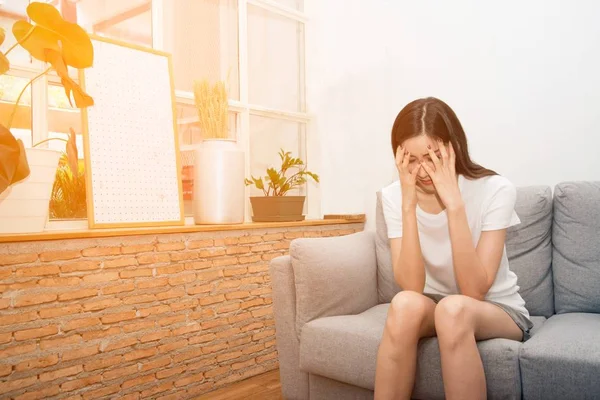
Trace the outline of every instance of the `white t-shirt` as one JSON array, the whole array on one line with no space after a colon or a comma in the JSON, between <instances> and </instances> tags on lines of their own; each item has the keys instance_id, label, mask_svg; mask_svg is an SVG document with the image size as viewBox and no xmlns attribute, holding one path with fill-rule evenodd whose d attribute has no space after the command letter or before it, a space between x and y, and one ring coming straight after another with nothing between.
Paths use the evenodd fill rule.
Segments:
<instances>
[{"instance_id":1,"label":"white t-shirt","mask_svg":"<svg viewBox=\"0 0 600 400\"><path fill-rule=\"evenodd\" d=\"M476 247L482 231L503 229L521 223L514 209L516 198L516 188L504 177L497 175L471 180L459 174L458 183L465 206L468 222L472 235L473 242ZM459 293L454 272L451 246L446 209L438 214L429 214L417 206L417 221L420 243L426 271L425 293L448 295ZM505 246L495 280L485 299L507 305L529 317L524 301L518 292L517 277L510 269ZM396 181L382 189L382 203L389 239L402 237L402 198L400 181Z\"/></svg>"}]
</instances>

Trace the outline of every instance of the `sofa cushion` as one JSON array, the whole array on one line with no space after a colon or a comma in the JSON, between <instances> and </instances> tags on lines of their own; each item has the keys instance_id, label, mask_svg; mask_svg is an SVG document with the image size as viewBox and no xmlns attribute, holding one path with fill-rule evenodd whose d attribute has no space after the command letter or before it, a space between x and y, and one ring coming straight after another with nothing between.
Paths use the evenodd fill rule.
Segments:
<instances>
[{"instance_id":1,"label":"sofa cushion","mask_svg":"<svg viewBox=\"0 0 600 400\"><path fill-rule=\"evenodd\" d=\"M376 234L375 238L377 262L377 279L379 303L389 303L395 295L401 290L395 281L393 271L390 246L388 236L387 227L384 216L382 204L381 191L378 191L376 205Z\"/></svg>"},{"instance_id":2,"label":"sofa cushion","mask_svg":"<svg viewBox=\"0 0 600 400\"><path fill-rule=\"evenodd\" d=\"M372 390L374 386L377 353L384 327L389 304L380 304L360 314L320 318L313 321L304 326L300 340L300 367L303 371ZM486 373L489 398L520 398L520 380L518 358L518 351L522 343L503 339L478 342ZM413 398L422 399L444 399L438 342L436 338L429 338L420 341L417 377ZM543 323L545 317L533 317L534 326L533 335L537 326Z\"/></svg>"},{"instance_id":3,"label":"sofa cushion","mask_svg":"<svg viewBox=\"0 0 600 400\"><path fill-rule=\"evenodd\" d=\"M307 238L295 239L290 246L290 255L294 278L296 294L296 331L299 336L305 323L317 318L326 316L356 314L364 311L377 304L375 240L372 232L364 231L357 233L339 237L317 238Z\"/></svg>"},{"instance_id":4,"label":"sofa cushion","mask_svg":"<svg viewBox=\"0 0 600 400\"><path fill-rule=\"evenodd\" d=\"M524 398L545 400L560 399L597 399L600 394L600 324L600 315L588 313L571 313L567 314L556 315L547 320L535 335L522 346L520 358L523 392Z\"/></svg>"},{"instance_id":5,"label":"sofa cushion","mask_svg":"<svg viewBox=\"0 0 600 400\"><path fill-rule=\"evenodd\" d=\"M556 186L554 195L553 252L553 270L556 313L579 312L589 312L600 313L600 182L565 182Z\"/></svg>"},{"instance_id":6,"label":"sofa cushion","mask_svg":"<svg viewBox=\"0 0 600 400\"><path fill-rule=\"evenodd\" d=\"M510 268L518 277L519 292L525 301L526 307L531 315L540 315L548 317L554 314L554 298L552 276L552 244L551 240L552 226L552 195L551 188L546 186L517 187L517 198L515 210L522 223L507 229L506 247Z\"/></svg>"}]
</instances>

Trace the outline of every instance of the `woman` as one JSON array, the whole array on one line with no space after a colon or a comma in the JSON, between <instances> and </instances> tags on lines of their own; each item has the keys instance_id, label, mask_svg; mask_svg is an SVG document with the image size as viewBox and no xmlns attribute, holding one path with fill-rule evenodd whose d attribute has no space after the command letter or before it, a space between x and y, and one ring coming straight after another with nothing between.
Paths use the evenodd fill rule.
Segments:
<instances>
[{"instance_id":1,"label":"woman","mask_svg":"<svg viewBox=\"0 0 600 400\"><path fill-rule=\"evenodd\" d=\"M435 97L412 101L398 115L392 128L392 144L400 179L382 190L383 207L390 242L395 280L402 289L391 301L377 359L375 399L409 399L414 385L419 338L437 336L440 348L443 380L447 399L486 399L486 380L476 341L494 338L502 338L525 341L532 326L524 301L518 292L517 277L509 268L505 247L506 228L521 223L514 210L517 190L508 180L472 161L469 156L466 137L458 118L449 106Z\"/></svg>"}]
</instances>

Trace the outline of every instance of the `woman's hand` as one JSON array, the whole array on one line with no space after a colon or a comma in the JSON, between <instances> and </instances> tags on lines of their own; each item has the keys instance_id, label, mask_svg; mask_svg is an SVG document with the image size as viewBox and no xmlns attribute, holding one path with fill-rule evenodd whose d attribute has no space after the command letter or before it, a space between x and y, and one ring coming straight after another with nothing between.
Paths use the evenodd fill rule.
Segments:
<instances>
[{"instance_id":1,"label":"woman's hand","mask_svg":"<svg viewBox=\"0 0 600 400\"><path fill-rule=\"evenodd\" d=\"M422 166L434 183L437 193L445 206L450 211L458 209L464 205L458 184L455 168L455 153L449 141L447 148L442 141L438 141L441 161L430 146L428 146L428 151L434 165L435 169L432 169L427 163L423 163Z\"/></svg>"},{"instance_id":2,"label":"woman's hand","mask_svg":"<svg viewBox=\"0 0 600 400\"><path fill-rule=\"evenodd\" d=\"M399 173L402 192L402 206L403 210L415 210L417 205L416 184L416 177L421 166L417 166L410 172L408 168L410 155L402 146L399 146L396 152L395 162Z\"/></svg>"}]
</instances>

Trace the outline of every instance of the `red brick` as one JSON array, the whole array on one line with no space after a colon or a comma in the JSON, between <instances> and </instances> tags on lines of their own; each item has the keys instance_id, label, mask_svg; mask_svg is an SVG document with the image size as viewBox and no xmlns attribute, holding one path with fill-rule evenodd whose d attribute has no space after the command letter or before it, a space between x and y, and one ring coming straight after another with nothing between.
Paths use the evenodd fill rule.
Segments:
<instances>
[{"instance_id":1,"label":"red brick","mask_svg":"<svg viewBox=\"0 0 600 400\"><path fill-rule=\"evenodd\" d=\"M196 362L187 364L187 371L193 371L198 369L202 369L208 367L212 368L213 367L217 365L217 362L216 357L208 357L200 360Z\"/></svg>"},{"instance_id":2,"label":"red brick","mask_svg":"<svg viewBox=\"0 0 600 400\"><path fill-rule=\"evenodd\" d=\"M20 344L21 343L0 350L0 360L10 357L22 354L31 353L36 351L36 343Z\"/></svg>"},{"instance_id":3,"label":"red brick","mask_svg":"<svg viewBox=\"0 0 600 400\"><path fill-rule=\"evenodd\" d=\"M4 266L5 265L12 265L30 263L37 261L39 255L35 254L0 254L0 265Z\"/></svg>"},{"instance_id":4,"label":"red brick","mask_svg":"<svg viewBox=\"0 0 600 400\"><path fill-rule=\"evenodd\" d=\"M283 253L277 252L273 252L271 253L267 253L262 255L262 260L265 261L269 261L273 260L273 259L283 255Z\"/></svg>"},{"instance_id":5,"label":"red brick","mask_svg":"<svg viewBox=\"0 0 600 400\"><path fill-rule=\"evenodd\" d=\"M192 251L188 252L178 252L170 253L170 260L174 262L194 260L198 258L198 252Z\"/></svg>"},{"instance_id":6,"label":"red brick","mask_svg":"<svg viewBox=\"0 0 600 400\"><path fill-rule=\"evenodd\" d=\"M81 278L77 277L68 277L64 278L55 277L51 278L47 278L41 279L36 283L40 286L45 287L57 287L72 286L76 286L81 284Z\"/></svg>"},{"instance_id":7,"label":"red brick","mask_svg":"<svg viewBox=\"0 0 600 400\"><path fill-rule=\"evenodd\" d=\"M284 237L283 233L273 233L275 234L271 234L263 235L263 241L267 242L276 241L282 240Z\"/></svg>"},{"instance_id":8,"label":"red brick","mask_svg":"<svg viewBox=\"0 0 600 400\"><path fill-rule=\"evenodd\" d=\"M276 341L274 338L273 340L266 342L265 343L265 348L269 348L274 346L276 345Z\"/></svg>"},{"instance_id":9,"label":"red brick","mask_svg":"<svg viewBox=\"0 0 600 400\"><path fill-rule=\"evenodd\" d=\"M76 375L83 371L82 364L73 366L49 372L42 373L38 376L41 382L46 382L55 380L64 377Z\"/></svg>"},{"instance_id":10,"label":"red brick","mask_svg":"<svg viewBox=\"0 0 600 400\"><path fill-rule=\"evenodd\" d=\"M143 245L137 245L127 246L121 247L121 253L124 254L132 254L137 253L152 252L154 249L154 245L150 244L147 244Z\"/></svg>"},{"instance_id":11,"label":"red brick","mask_svg":"<svg viewBox=\"0 0 600 400\"><path fill-rule=\"evenodd\" d=\"M246 355L256 353L261 351L264 350L264 344L258 344L252 346L246 347L242 349L243 354Z\"/></svg>"},{"instance_id":12,"label":"red brick","mask_svg":"<svg viewBox=\"0 0 600 400\"><path fill-rule=\"evenodd\" d=\"M83 304L83 311L97 311L102 310L108 308L115 307L121 304L121 299L115 298L106 299L95 301L91 301Z\"/></svg>"},{"instance_id":13,"label":"red brick","mask_svg":"<svg viewBox=\"0 0 600 400\"><path fill-rule=\"evenodd\" d=\"M300 238L304 236L304 232L302 231L298 231L294 232L286 232L284 233L284 237L287 239L291 239Z\"/></svg>"},{"instance_id":14,"label":"red brick","mask_svg":"<svg viewBox=\"0 0 600 400\"><path fill-rule=\"evenodd\" d=\"M9 343L12 339L12 332L8 332L4 333L1 333L0 336L0 344L2 344Z\"/></svg>"},{"instance_id":15,"label":"red brick","mask_svg":"<svg viewBox=\"0 0 600 400\"><path fill-rule=\"evenodd\" d=\"M265 355L257 357L256 359L257 363L262 363L269 360L276 359L277 357L277 352L275 351Z\"/></svg>"},{"instance_id":16,"label":"red brick","mask_svg":"<svg viewBox=\"0 0 600 400\"><path fill-rule=\"evenodd\" d=\"M261 245L253 246L251 249L252 252L266 252L272 250L273 246L270 244L263 244Z\"/></svg>"},{"instance_id":17,"label":"red brick","mask_svg":"<svg viewBox=\"0 0 600 400\"><path fill-rule=\"evenodd\" d=\"M80 299L88 297L92 297L97 296L99 290L95 289L83 289L79 290L66 292L59 294L58 299L60 301L66 301Z\"/></svg>"},{"instance_id":18,"label":"red brick","mask_svg":"<svg viewBox=\"0 0 600 400\"><path fill-rule=\"evenodd\" d=\"M120 272L119 274L120 278L125 279L133 278L138 277L149 277L153 275L152 273L152 269L150 268L135 268L137 269L125 270Z\"/></svg>"},{"instance_id":19,"label":"red brick","mask_svg":"<svg viewBox=\"0 0 600 400\"><path fill-rule=\"evenodd\" d=\"M99 345L94 345L82 348L78 348L74 350L64 351L61 356L61 359L63 362L87 357L98 354L99 352Z\"/></svg>"},{"instance_id":20,"label":"red brick","mask_svg":"<svg viewBox=\"0 0 600 400\"><path fill-rule=\"evenodd\" d=\"M253 263L261 261L261 256L259 255L253 255L249 256L243 256L239 257L239 262L240 264L244 264Z\"/></svg>"},{"instance_id":21,"label":"red brick","mask_svg":"<svg viewBox=\"0 0 600 400\"><path fill-rule=\"evenodd\" d=\"M127 284L123 284L107 287L102 288L102 293L106 295L132 291L135 290L135 285L132 283L125 283Z\"/></svg>"},{"instance_id":22,"label":"red brick","mask_svg":"<svg viewBox=\"0 0 600 400\"><path fill-rule=\"evenodd\" d=\"M193 295L210 292L212 290L212 286L211 284L207 284L205 285L195 286L187 288L187 291L188 295Z\"/></svg>"},{"instance_id":23,"label":"red brick","mask_svg":"<svg viewBox=\"0 0 600 400\"><path fill-rule=\"evenodd\" d=\"M148 289L158 287L163 287L168 285L168 279L166 278L151 278L149 279L137 282L137 288L140 289Z\"/></svg>"},{"instance_id":24,"label":"red brick","mask_svg":"<svg viewBox=\"0 0 600 400\"><path fill-rule=\"evenodd\" d=\"M273 244L273 249L276 250L288 250L290 245L290 241L282 241Z\"/></svg>"},{"instance_id":25,"label":"red brick","mask_svg":"<svg viewBox=\"0 0 600 400\"><path fill-rule=\"evenodd\" d=\"M137 374L138 370L138 368L137 364L136 364L129 366L110 370L103 373L103 379L106 380L110 380L115 379L120 377L129 376Z\"/></svg>"},{"instance_id":26,"label":"red brick","mask_svg":"<svg viewBox=\"0 0 600 400\"><path fill-rule=\"evenodd\" d=\"M174 312L190 309L197 307L198 303L198 299L193 298L195 299L192 299L170 304L171 310Z\"/></svg>"},{"instance_id":27,"label":"red brick","mask_svg":"<svg viewBox=\"0 0 600 400\"><path fill-rule=\"evenodd\" d=\"M121 312L117 313L107 314L101 317L102 323L106 324L119 322L127 320L135 319L136 317L136 311L124 311L126 312Z\"/></svg>"},{"instance_id":28,"label":"red brick","mask_svg":"<svg viewBox=\"0 0 600 400\"><path fill-rule=\"evenodd\" d=\"M54 339L45 339L40 342L40 349L42 350L53 349L57 347L65 346L80 343L83 338L79 335L71 335L64 337L58 337Z\"/></svg>"},{"instance_id":29,"label":"red brick","mask_svg":"<svg viewBox=\"0 0 600 400\"><path fill-rule=\"evenodd\" d=\"M254 359L250 359L242 362L233 363L231 366L232 371L233 370L237 370L246 368L256 364L256 360Z\"/></svg>"},{"instance_id":30,"label":"red brick","mask_svg":"<svg viewBox=\"0 0 600 400\"><path fill-rule=\"evenodd\" d=\"M206 271L197 273L197 278L198 282L204 282L204 283L212 281L219 278L223 277L223 271L221 270L213 270L209 271Z\"/></svg>"},{"instance_id":31,"label":"red brick","mask_svg":"<svg viewBox=\"0 0 600 400\"><path fill-rule=\"evenodd\" d=\"M243 268L237 268L227 269L223 271L224 276L227 277L233 276L242 275L247 273L247 268L245 267L241 267Z\"/></svg>"},{"instance_id":32,"label":"red brick","mask_svg":"<svg viewBox=\"0 0 600 400\"><path fill-rule=\"evenodd\" d=\"M194 348L177 354L172 357L174 363L178 364L184 361L198 357L199 357L203 355L202 350L201 348ZM157 375L158 377L158 372Z\"/></svg>"},{"instance_id":33,"label":"red brick","mask_svg":"<svg viewBox=\"0 0 600 400\"><path fill-rule=\"evenodd\" d=\"M156 268L157 275L161 275L176 274L184 271L184 265L180 264L173 264L168 266Z\"/></svg>"},{"instance_id":34,"label":"red brick","mask_svg":"<svg viewBox=\"0 0 600 400\"><path fill-rule=\"evenodd\" d=\"M247 312L239 314L229 317L229 319L228 320L230 324L232 324L249 319L250 317L251 319L251 314L250 312Z\"/></svg>"},{"instance_id":35,"label":"red brick","mask_svg":"<svg viewBox=\"0 0 600 400\"><path fill-rule=\"evenodd\" d=\"M67 273L78 272L89 271L93 270L100 269L101 265L99 261L81 260L83 261L74 262L61 265L60 269L62 273Z\"/></svg>"},{"instance_id":36,"label":"red brick","mask_svg":"<svg viewBox=\"0 0 600 400\"><path fill-rule=\"evenodd\" d=\"M105 369L118 364L122 362L123 358L120 354L116 356L112 356L100 359L96 358L84 364L84 370L87 372L96 370L101 369Z\"/></svg>"},{"instance_id":37,"label":"red brick","mask_svg":"<svg viewBox=\"0 0 600 400\"><path fill-rule=\"evenodd\" d=\"M240 303L232 303L234 304L229 304L221 306L216 309L217 314L219 314L231 312L239 309L240 307Z\"/></svg>"},{"instance_id":38,"label":"red brick","mask_svg":"<svg viewBox=\"0 0 600 400\"><path fill-rule=\"evenodd\" d=\"M227 248L226 252L228 255L241 254L249 253L250 251L250 247L248 246L233 246L235 247L231 247Z\"/></svg>"},{"instance_id":39,"label":"red brick","mask_svg":"<svg viewBox=\"0 0 600 400\"><path fill-rule=\"evenodd\" d=\"M242 284L245 285L258 284L262 284L264 281L263 277L258 276L253 276L249 277L246 277L242 279Z\"/></svg>"},{"instance_id":40,"label":"red brick","mask_svg":"<svg viewBox=\"0 0 600 400\"><path fill-rule=\"evenodd\" d=\"M184 339L184 340L175 341L175 342L168 343L158 346L158 351L161 353L168 353L172 351L186 347L188 345L188 341Z\"/></svg>"},{"instance_id":41,"label":"red brick","mask_svg":"<svg viewBox=\"0 0 600 400\"><path fill-rule=\"evenodd\" d=\"M111 327L111 328L94 331L87 332L83 332L82 335L83 339L86 341L98 339L106 337L109 337L120 334L120 328L116 327Z\"/></svg>"},{"instance_id":42,"label":"red brick","mask_svg":"<svg viewBox=\"0 0 600 400\"><path fill-rule=\"evenodd\" d=\"M216 239L213 244L217 247L229 246L238 244L239 239L236 237L228 237L221 239Z\"/></svg>"},{"instance_id":43,"label":"red brick","mask_svg":"<svg viewBox=\"0 0 600 400\"><path fill-rule=\"evenodd\" d=\"M137 338L133 337L126 338L122 338L114 341L105 345L104 341L101 345L100 350L104 353L106 353L123 348L130 347L137 344Z\"/></svg>"},{"instance_id":44,"label":"red brick","mask_svg":"<svg viewBox=\"0 0 600 400\"><path fill-rule=\"evenodd\" d=\"M228 344L230 348L235 348L235 347L250 343L252 340L251 336L247 336L237 339L228 341Z\"/></svg>"},{"instance_id":45,"label":"red brick","mask_svg":"<svg viewBox=\"0 0 600 400\"><path fill-rule=\"evenodd\" d=\"M173 251L181 250L185 249L185 244L182 242L172 242L168 243L157 243L156 246L156 250L160 252Z\"/></svg>"},{"instance_id":46,"label":"red brick","mask_svg":"<svg viewBox=\"0 0 600 400\"><path fill-rule=\"evenodd\" d=\"M177 316L173 316L165 318L161 318L158 322L161 327L162 327L175 324L181 322L185 321L187 319L186 315L175 315Z\"/></svg>"},{"instance_id":47,"label":"red brick","mask_svg":"<svg viewBox=\"0 0 600 400\"><path fill-rule=\"evenodd\" d=\"M136 350L126 353L123 358L125 362L127 362L137 360L144 358L147 358L156 355L157 349L155 348L147 348L149 349Z\"/></svg>"},{"instance_id":48,"label":"red brick","mask_svg":"<svg viewBox=\"0 0 600 400\"><path fill-rule=\"evenodd\" d=\"M251 295L255 296L259 296L272 293L272 291L271 287L261 287L263 288L256 289L251 291Z\"/></svg>"},{"instance_id":49,"label":"red brick","mask_svg":"<svg viewBox=\"0 0 600 400\"><path fill-rule=\"evenodd\" d=\"M173 336L178 336L200 331L201 327L198 323L194 323L194 324L181 327L174 329L171 331Z\"/></svg>"},{"instance_id":50,"label":"red brick","mask_svg":"<svg viewBox=\"0 0 600 400\"><path fill-rule=\"evenodd\" d=\"M55 386L46 387L42 389L34 391L28 391L18 396L14 397L14 400L33 400L46 399L53 396L57 395L60 391L60 387L57 385L53 385Z\"/></svg>"},{"instance_id":51,"label":"red brick","mask_svg":"<svg viewBox=\"0 0 600 400\"><path fill-rule=\"evenodd\" d=\"M182 288L175 288L168 291L159 293L156 296L158 300L162 301L174 298L180 298L185 297L186 294L184 289Z\"/></svg>"},{"instance_id":52,"label":"red brick","mask_svg":"<svg viewBox=\"0 0 600 400\"><path fill-rule=\"evenodd\" d=\"M181 390L171 394L165 395L157 398L156 400L179 400L185 398L187 391L185 390Z\"/></svg>"},{"instance_id":53,"label":"red brick","mask_svg":"<svg viewBox=\"0 0 600 400\"><path fill-rule=\"evenodd\" d=\"M119 278L119 273L117 272L101 272L103 273L93 274L87 275L83 277L83 282L86 283L101 283L118 280Z\"/></svg>"},{"instance_id":54,"label":"red brick","mask_svg":"<svg viewBox=\"0 0 600 400\"><path fill-rule=\"evenodd\" d=\"M148 307L150 308L139 309L140 316L142 317L146 317L150 315L157 315L166 313L170 311L171 311L170 307L166 305L158 305L160 306Z\"/></svg>"},{"instance_id":55,"label":"red brick","mask_svg":"<svg viewBox=\"0 0 600 400\"><path fill-rule=\"evenodd\" d=\"M182 378L174 382L176 387L187 386L197 382L200 382L204 380L204 376L203 373L200 373Z\"/></svg>"},{"instance_id":56,"label":"red brick","mask_svg":"<svg viewBox=\"0 0 600 400\"><path fill-rule=\"evenodd\" d=\"M251 266L248 268L248 272L252 274L253 273L265 272L269 270L269 265L267 264L263 264L261 265L255 265Z\"/></svg>"},{"instance_id":57,"label":"red brick","mask_svg":"<svg viewBox=\"0 0 600 400\"><path fill-rule=\"evenodd\" d=\"M128 305L135 304L141 304L146 303L153 302L157 300L156 296L152 294L148 294L144 295L134 293L132 296L127 297L123 298L123 302Z\"/></svg>"},{"instance_id":58,"label":"red brick","mask_svg":"<svg viewBox=\"0 0 600 400\"><path fill-rule=\"evenodd\" d=\"M181 366L177 367L168 369L164 369L156 373L156 377L159 379L163 379L172 376L177 375L182 373L186 370L185 366Z\"/></svg>"},{"instance_id":59,"label":"red brick","mask_svg":"<svg viewBox=\"0 0 600 400\"><path fill-rule=\"evenodd\" d=\"M250 308L255 306L264 304L264 299L260 298L252 300L242 303L241 308L243 309Z\"/></svg>"},{"instance_id":60,"label":"red brick","mask_svg":"<svg viewBox=\"0 0 600 400\"><path fill-rule=\"evenodd\" d=\"M193 249L204 248L213 246L213 240L195 240L197 241L192 241L188 242L188 246L187 244L188 249Z\"/></svg>"},{"instance_id":61,"label":"red brick","mask_svg":"<svg viewBox=\"0 0 600 400\"><path fill-rule=\"evenodd\" d=\"M208 260L203 260L205 261L198 261L187 263L185 263L184 269L187 270L200 270L209 268L213 266L213 265L212 261Z\"/></svg>"},{"instance_id":62,"label":"red brick","mask_svg":"<svg viewBox=\"0 0 600 400\"><path fill-rule=\"evenodd\" d=\"M14 336L15 340L20 341L48 336L54 335L58 333L58 328L55 324L51 326L46 326L38 328L23 330L14 332Z\"/></svg>"},{"instance_id":63,"label":"red brick","mask_svg":"<svg viewBox=\"0 0 600 400\"><path fill-rule=\"evenodd\" d=\"M262 241L262 237L260 236L243 236L239 238L238 242L241 244L245 244L258 243Z\"/></svg>"},{"instance_id":64,"label":"red brick","mask_svg":"<svg viewBox=\"0 0 600 400\"><path fill-rule=\"evenodd\" d=\"M169 278L168 283L169 281L169 285L174 286L182 285L188 283L192 282L196 280L196 274L194 273L185 273L180 275L179 275Z\"/></svg>"},{"instance_id":65,"label":"red brick","mask_svg":"<svg viewBox=\"0 0 600 400\"><path fill-rule=\"evenodd\" d=\"M210 333L199 336L194 336L189 339L189 343L192 344L204 343L209 342L215 339L216 335L213 333Z\"/></svg>"},{"instance_id":66,"label":"red brick","mask_svg":"<svg viewBox=\"0 0 600 400\"><path fill-rule=\"evenodd\" d=\"M161 358L146 362L142 364L141 371L143 372L151 370L158 368L164 367L171 364L171 360L170 357L166 356Z\"/></svg>"},{"instance_id":67,"label":"red brick","mask_svg":"<svg viewBox=\"0 0 600 400\"><path fill-rule=\"evenodd\" d=\"M41 304L48 303L56 301L57 297L58 297L56 293L42 293L34 295L28 294L20 295L14 299L14 307L23 307Z\"/></svg>"},{"instance_id":68,"label":"red brick","mask_svg":"<svg viewBox=\"0 0 600 400\"><path fill-rule=\"evenodd\" d=\"M253 341L256 341L267 337L274 336L275 334L275 329L270 329L258 333L253 336Z\"/></svg>"},{"instance_id":69,"label":"red brick","mask_svg":"<svg viewBox=\"0 0 600 400\"><path fill-rule=\"evenodd\" d=\"M202 395L212 390L214 386L214 382L212 381L207 381L205 383L191 387L187 388L187 392L186 393L191 396L197 396Z\"/></svg>"},{"instance_id":70,"label":"red brick","mask_svg":"<svg viewBox=\"0 0 600 400\"><path fill-rule=\"evenodd\" d=\"M237 291L233 292L230 292L225 294L225 296L227 300L240 299L245 298L250 296L250 292L246 291Z\"/></svg>"},{"instance_id":71,"label":"red brick","mask_svg":"<svg viewBox=\"0 0 600 400\"><path fill-rule=\"evenodd\" d=\"M41 309L39 312L41 318L53 318L62 316L67 315L73 315L79 313L81 310L81 305L77 304L67 305L62 307L52 308Z\"/></svg>"},{"instance_id":72,"label":"red brick","mask_svg":"<svg viewBox=\"0 0 600 400\"><path fill-rule=\"evenodd\" d=\"M221 344L217 344L209 346L205 346L201 349L204 354L208 354L215 353L228 348L227 344L225 343L219 343Z\"/></svg>"},{"instance_id":73,"label":"red brick","mask_svg":"<svg viewBox=\"0 0 600 400\"><path fill-rule=\"evenodd\" d=\"M169 390L173 388L173 382L163 382L163 383L141 392L141 397L144 398L152 397L159 393L161 393Z\"/></svg>"},{"instance_id":74,"label":"red brick","mask_svg":"<svg viewBox=\"0 0 600 400\"><path fill-rule=\"evenodd\" d=\"M9 267L1 269L0 270L0 280L3 280L10 277L13 273L11 268Z\"/></svg>"},{"instance_id":75,"label":"red brick","mask_svg":"<svg viewBox=\"0 0 600 400\"><path fill-rule=\"evenodd\" d=\"M253 311L252 312L252 316L256 318L261 317L267 315L272 315L273 313L272 305L264 308L257 309Z\"/></svg>"},{"instance_id":76,"label":"red brick","mask_svg":"<svg viewBox=\"0 0 600 400\"><path fill-rule=\"evenodd\" d=\"M85 257L97 257L108 256L119 255L120 253L120 248L118 247L93 247L95 248L90 248L82 250L82 255Z\"/></svg>"},{"instance_id":77,"label":"red brick","mask_svg":"<svg viewBox=\"0 0 600 400\"><path fill-rule=\"evenodd\" d=\"M152 329L156 326L154 321L140 321L142 322L138 322L125 325L122 328L124 333L129 333Z\"/></svg>"},{"instance_id":78,"label":"red brick","mask_svg":"<svg viewBox=\"0 0 600 400\"><path fill-rule=\"evenodd\" d=\"M204 258L215 257L224 256L226 255L226 251L222 249L210 249L208 250L202 250L197 254L199 254L199 258Z\"/></svg>"},{"instance_id":79,"label":"red brick","mask_svg":"<svg viewBox=\"0 0 600 400\"><path fill-rule=\"evenodd\" d=\"M62 331L68 331L76 329L84 328L96 325L101 325L101 322L99 318L80 318L82 319L77 319L69 321L63 324Z\"/></svg>"},{"instance_id":80,"label":"red brick","mask_svg":"<svg viewBox=\"0 0 600 400\"><path fill-rule=\"evenodd\" d=\"M235 288L239 287L242 283L242 281L237 279L235 280L224 280L218 283L217 288L218 290L225 289Z\"/></svg>"},{"instance_id":81,"label":"red brick","mask_svg":"<svg viewBox=\"0 0 600 400\"><path fill-rule=\"evenodd\" d=\"M11 380L4 382L0 386L0 394L7 393L15 390L22 389L26 388L38 382L37 374L36 376L20 379Z\"/></svg>"},{"instance_id":82,"label":"red brick","mask_svg":"<svg viewBox=\"0 0 600 400\"><path fill-rule=\"evenodd\" d=\"M119 397L119 400L139 400L140 396L140 393L138 392L134 392L127 395Z\"/></svg>"},{"instance_id":83,"label":"red brick","mask_svg":"<svg viewBox=\"0 0 600 400\"><path fill-rule=\"evenodd\" d=\"M221 267L226 266L237 265L238 263L238 258L236 257L226 257L222 258L218 258L214 260L213 261L213 265L216 267Z\"/></svg>"},{"instance_id":84,"label":"red brick","mask_svg":"<svg viewBox=\"0 0 600 400\"><path fill-rule=\"evenodd\" d=\"M25 371L34 369L43 368L49 367L58 364L59 359L57 354L52 354L47 356L39 358L31 359L18 363L15 367L15 371Z\"/></svg>"},{"instance_id":85,"label":"red brick","mask_svg":"<svg viewBox=\"0 0 600 400\"><path fill-rule=\"evenodd\" d=\"M104 263L104 268L109 269L115 268L119 268L131 266L136 266L138 265L137 260L135 257L121 257L115 259L109 260L105 260Z\"/></svg>"},{"instance_id":86,"label":"red brick","mask_svg":"<svg viewBox=\"0 0 600 400\"><path fill-rule=\"evenodd\" d=\"M230 367L228 366L224 366L222 367L214 368L207 371L205 373L206 378L212 378L225 374L230 371Z\"/></svg>"},{"instance_id":87,"label":"red brick","mask_svg":"<svg viewBox=\"0 0 600 400\"><path fill-rule=\"evenodd\" d=\"M83 388L84 387L91 386L97 383L100 383L102 379L102 375L97 375L93 376L90 376L73 380L66 381L60 386L63 392L68 392Z\"/></svg>"},{"instance_id":88,"label":"red brick","mask_svg":"<svg viewBox=\"0 0 600 400\"><path fill-rule=\"evenodd\" d=\"M240 333L240 328L235 327L224 331L221 331L216 334L218 339L227 338L229 338L236 335Z\"/></svg>"},{"instance_id":89,"label":"red brick","mask_svg":"<svg viewBox=\"0 0 600 400\"><path fill-rule=\"evenodd\" d=\"M18 268L16 271L16 277L34 277L50 275L59 275L60 271L59 267L55 265L44 265L40 266L35 266Z\"/></svg>"},{"instance_id":90,"label":"red brick","mask_svg":"<svg viewBox=\"0 0 600 400\"><path fill-rule=\"evenodd\" d=\"M88 392L83 393L83 399L86 400L91 400L107 396L111 394L117 393L119 392L121 388L119 384L108 386L103 386L102 388Z\"/></svg>"},{"instance_id":91,"label":"red brick","mask_svg":"<svg viewBox=\"0 0 600 400\"><path fill-rule=\"evenodd\" d=\"M221 302L225 300L225 299L224 295L220 294L219 295L203 297L200 300L200 305L203 306Z\"/></svg>"},{"instance_id":92,"label":"red brick","mask_svg":"<svg viewBox=\"0 0 600 400\"><path fill-rule=\"evenodd\" d=\"M51 251L47 252L41 253L39 257L41 261L45 262L49 262L61 260L70 260L82 257L80 251Z\"/></svg>"},{"instance_id":93,"label":"red brick","mask_svg":"<svg viewBox=\"0 0 600 400\"><path fill-rule=\"evenodd\" d=\"M253 322L242 327L241 330L242 332L246 332L259 329L264 327L264 323L260 322Z\"/></svg>"},{"instance_id":94,"label":"red brick","mask_svg":"<svg viewBox=\"0 0 600 400\"><path fill-rule=\"evenodd\" d=\"M142 265L162 263L166 263L170 261L170 258L168 254L160 253L145 253L143 254L138 254L136 257L139 264Z\"/></svg>"},{"instance_id":95,"label":"red brick","mask_svg":"<svg viewBox=\"0 0 600 400\"><path fill-rule=\"evenodd\" d=\"M166 329L160 331L147 334L141 337L140 340L141 343L145 343L162 339L171 335L170 330Z\"/></svg>"}]
</instances>

